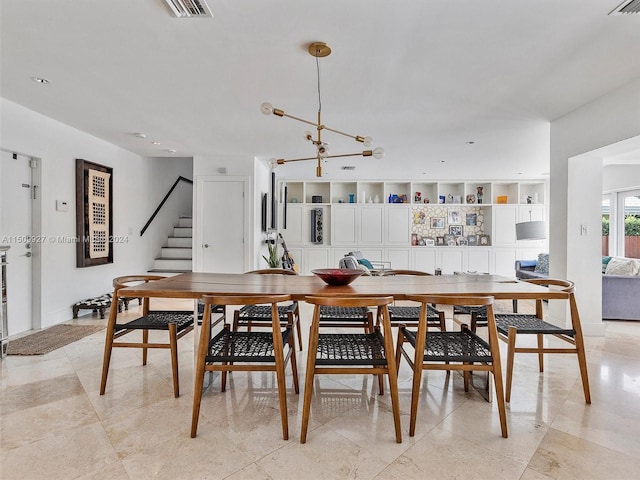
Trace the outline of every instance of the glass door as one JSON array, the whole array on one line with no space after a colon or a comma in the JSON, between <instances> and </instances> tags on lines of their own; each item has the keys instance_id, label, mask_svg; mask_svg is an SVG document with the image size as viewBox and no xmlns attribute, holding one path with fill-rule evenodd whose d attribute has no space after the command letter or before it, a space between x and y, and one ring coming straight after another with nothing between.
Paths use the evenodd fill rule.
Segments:
<instances>
[{"instance_id":1,"label":"glass door","mask_svg":"<svg viewBox=\"0 0 640 480\"><path fill-rule=\"evenodd\" d=\"M618 193L618 218L621 220L617 222L618 241L617 250L620 256L631 258L640 258L640 190L633 190Z\"/></svg>"}]
</instances>

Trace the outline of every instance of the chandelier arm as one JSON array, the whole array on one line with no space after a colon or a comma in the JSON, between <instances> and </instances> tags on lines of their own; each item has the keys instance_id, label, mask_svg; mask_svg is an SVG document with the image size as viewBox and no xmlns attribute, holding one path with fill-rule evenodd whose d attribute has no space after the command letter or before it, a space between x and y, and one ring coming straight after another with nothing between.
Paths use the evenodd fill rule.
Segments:
<instances>
[{"instance_id":1,"label":"chandelier arm","mask_svg":"<svg viewBox=\"0 0 640 480\"><path fill-rule=\"evenodd\" d=\"M282 116L286 117L311 125L315 127L318 127L317 123L312 122L295 116L288 114L283 112Z\"/></svg>"},{"instance_id":2,"label":"chandelier arm","mask_svg":"<svg viewBox=\"0 0 640 480\"><path fill-rule=\"evenodd\" d=\"M352 138L358 141L362 141L364 140L359 140L359 138L364 138L359 136L349 134L332 128L328 127L324 124L324 129L328 131L342 135L347 137Z\"/></svg>"}]
</instances>

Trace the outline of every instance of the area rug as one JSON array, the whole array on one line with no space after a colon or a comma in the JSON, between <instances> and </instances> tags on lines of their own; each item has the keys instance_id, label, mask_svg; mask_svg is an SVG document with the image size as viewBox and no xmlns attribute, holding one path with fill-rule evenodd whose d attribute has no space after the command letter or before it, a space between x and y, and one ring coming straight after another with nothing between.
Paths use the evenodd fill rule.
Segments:
<instances>
[{"instance_id":1,"label":"area rug","mask_svg":"<svg viewBox=\"0 0 640 480\"><path fill-rule=\"evenodd\" d=\"M101 325L81 325L59 324L41 331L11 340L9 342L7 348L7 355L42 355L50 352L104 329L105 327Z\"/></svg>"}]
</instances>

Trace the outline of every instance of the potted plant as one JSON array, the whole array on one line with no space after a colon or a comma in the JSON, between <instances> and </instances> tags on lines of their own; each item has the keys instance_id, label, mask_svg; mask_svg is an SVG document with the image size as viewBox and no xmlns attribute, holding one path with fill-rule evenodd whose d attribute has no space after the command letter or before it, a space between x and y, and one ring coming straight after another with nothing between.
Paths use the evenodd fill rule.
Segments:
<instances>
[{"instance_id":1,"label":"potted plant","mask_svg":"<svg viewBox=\"0 0 640 480\"><path fill-rule=\"evenodd\" d=\"M280 267L280 258L277 251L277 244L274 242L267 242L268 252L268 256L262 256L267 263L269 268L276 268Z\"/></svg>"}]
</instances>

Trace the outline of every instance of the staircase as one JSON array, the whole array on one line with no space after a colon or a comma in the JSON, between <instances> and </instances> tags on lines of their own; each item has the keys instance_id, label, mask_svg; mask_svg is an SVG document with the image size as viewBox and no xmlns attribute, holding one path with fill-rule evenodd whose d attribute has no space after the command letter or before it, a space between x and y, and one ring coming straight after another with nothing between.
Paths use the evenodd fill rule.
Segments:
<instances>
[{"instance_id":1,"label":"staircase","mask_svg":"<svg viewBox=\"0 0 640 480\"><path fill-rule=\"evenodd\" d=\"M160 273L180 273L192 271L192 217L180 217L178 221L178 225L174 227L172 235L168 237L166 244L161 250L160 256L155 258L153 267L149 272Z\"/></svg>"}]
</instances>

